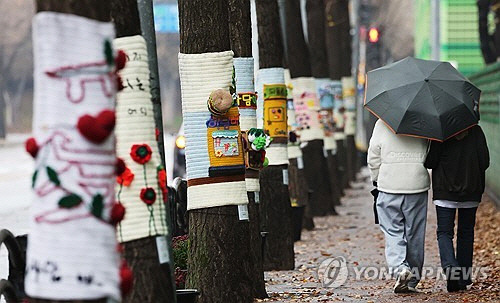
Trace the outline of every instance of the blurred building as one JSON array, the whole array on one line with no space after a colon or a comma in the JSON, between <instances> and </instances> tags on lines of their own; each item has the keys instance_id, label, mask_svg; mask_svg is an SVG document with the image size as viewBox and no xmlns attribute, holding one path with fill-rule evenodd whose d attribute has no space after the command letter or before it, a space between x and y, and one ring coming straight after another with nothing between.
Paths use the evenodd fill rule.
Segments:
<instances>
[{"instance_id":1,"label":"blurred building","mask_svg":"<svg viewBox=\"0 0 500 303\"><path fill-rule=\"evenodd\" d=\"M479 70L485 65L481 54L478 27L478 12L475 0L444 0L439 2L439 37L440 41L439 56L441 61L449 61L456 66L464 75L469 75ZM431 1L427 0L414 0L415 10L415 56L424 59L430 59L432 50L431 41Z\"/></svg>"}]
</instances>

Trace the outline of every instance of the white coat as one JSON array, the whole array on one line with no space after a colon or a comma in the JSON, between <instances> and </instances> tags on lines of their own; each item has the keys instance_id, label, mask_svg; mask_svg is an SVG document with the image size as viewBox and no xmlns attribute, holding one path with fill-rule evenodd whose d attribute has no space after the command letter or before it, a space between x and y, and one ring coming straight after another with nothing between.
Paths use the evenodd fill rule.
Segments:
<instances>
[{"instance_id":1,"label":"white coat","mask_svg":"<svg viewBox=\"0 0 500 303\"><path fill-rule=\"evenodd\" d=\"M377 182L379 191L394 194L413 194L427 191L430 187L430 179L429 174L424 165L428 150L429 140L395 134L380 120L378 120L375 125L369 145L368 154L368 168L369 166L372 181Z\"/></svg>"}]
</instances>

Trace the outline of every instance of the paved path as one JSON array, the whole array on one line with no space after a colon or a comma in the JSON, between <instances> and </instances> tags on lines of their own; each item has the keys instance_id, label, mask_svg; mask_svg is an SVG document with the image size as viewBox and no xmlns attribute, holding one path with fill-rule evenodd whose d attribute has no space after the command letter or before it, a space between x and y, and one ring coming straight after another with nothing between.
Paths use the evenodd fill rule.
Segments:
<instances>
[{"instance_id":1,"label":"paved path","mask_svg":"<svg viewBox=\"0 0 500 303\"><path fill-rule=\"evenodd\" d=\"M352 189L348 190L338 210L339 216L324 217L315 219L316 229L312 231L304 231L301 241L295 243L296 263L296 270L292 271L266 272L266 279L267 289L271 298L255 302L338 302L392 302L500 302L483 299L470 300L471 291L451 294L447 293L445 289L445 281L434 278L428 278L422 281L419 286L421 292L417 294L403 294L396 295L391 291L395 280L364 278L356 281L353 267L361 268L363 266L385 267L384 250L384 237L378 226L373 223L371 188L367 178L367 173L365 169L359 176L365 181L352 184ZM349 277L345 284L338 288L324 288L318 279L316 271L321 261L338 256L342 256L346 258L349 270ZM425 266L439 268L439 261L437 243L435 234L436 226L435 208L429 203L428 221L427 225ZM373 277L373 272L366 277Z\"/></svg>"}]
</instances>

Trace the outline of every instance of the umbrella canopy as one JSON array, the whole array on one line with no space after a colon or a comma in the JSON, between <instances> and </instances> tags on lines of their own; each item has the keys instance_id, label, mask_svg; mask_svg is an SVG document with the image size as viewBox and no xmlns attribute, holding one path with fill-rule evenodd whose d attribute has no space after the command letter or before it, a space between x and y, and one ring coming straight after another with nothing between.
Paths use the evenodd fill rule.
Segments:
<instances>
[{"instance_id":1,"label":"umbrella canopy","mask_svg":"<svg viewBox=\"0 0 500 303\"><path fill-rule=\"evenodd\" d=\"M470 82L449 63L445 62L424 60L408 57L399 61L368 72L365 93L365 106L369 111L382 120L397 134L427 138L432 140L443 141L477 124L479 119L479 100L481 91Z\"/></svg>"}]
</instances>

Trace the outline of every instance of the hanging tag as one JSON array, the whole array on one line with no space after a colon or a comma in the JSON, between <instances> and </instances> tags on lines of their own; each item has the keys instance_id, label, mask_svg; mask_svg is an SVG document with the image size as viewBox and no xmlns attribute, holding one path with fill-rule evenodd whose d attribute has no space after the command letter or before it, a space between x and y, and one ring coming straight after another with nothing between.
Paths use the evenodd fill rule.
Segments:
<instances>
[{"instance_id":1,"label":"hanging tag","mask_svg":"<svg viewBox=\"0 0 500 303\"><path fill-rule=\"evenodd\" d=\"M156 242L158 254L159 262L160 264L169 263L170 260L169 257L168 249L167 240L166 236L160 236L156 237Z\"/></svg>"},{"instance_id":2,"label":"hanging tag","mask_svg":"<svg viewBox=\"0 0 500 303\"><path fill-rule=\"evenodd\" d=\"M325 158L329 157L328 156L328 152L323 146L323 153Z\"/></svg>"},{"instance_id":3,"label":"hanging tag","mask_svg":"<svg viewBox=\"0 0 500 303\"><path fill-rule=\"evenodd\" d=\"M287 169L283 169L283 183L284 185L288 185L288 171Z\"/></svg>"},{"instance_id":4,"label":"hanging tag","mask_svg":"<svg viewBox=\"0 0 500 303\"><path fill-rule=\"evenodd\" d=\"M331 153L334 157L337 153L337 149L332 149L331 152Z\"/></svg>"},{"instance_id":5,"label":"hanging tag","mask_svg":"<svg viewBox=\"0 0 500 303\"><path fill-rule=\"evenodd\" d=\"M249 219L248 208L246 204L244 205L238 205L238 210L239 220L242 221L249 221Z\"/></svg>"},{"instance_id":6,"label":"hanging tag","mask_svg":"<svg viewBox=\"0 0 500 303\"><path fill-rule=\"evenodd\" d=\"M260 193L261 192L258 191L254 192L254 200L256 204L259 204L260 202Z\"/></svg>"},{"instance_id":7,"label":"hanging tag","mask_svg":"<svg viewBox=\"0 0 500 303\"><path fill-rule=\"evenodd\" d=\"M298 169L303 169L304 167L303 159L301 155L300 157L297 158L297 165Z\"/></svg>"}]
</instances>

